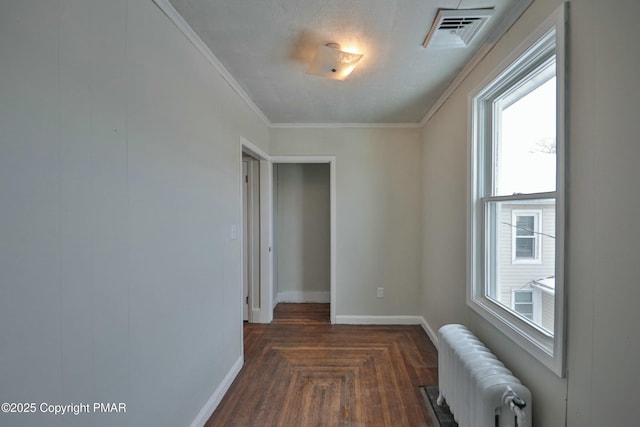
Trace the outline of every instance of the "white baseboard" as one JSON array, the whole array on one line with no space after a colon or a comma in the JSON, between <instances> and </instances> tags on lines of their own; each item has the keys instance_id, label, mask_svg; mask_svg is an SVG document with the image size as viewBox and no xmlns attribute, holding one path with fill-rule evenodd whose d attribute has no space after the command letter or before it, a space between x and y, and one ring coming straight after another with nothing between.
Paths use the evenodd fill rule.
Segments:
<instances>
[{"instance_id":1,"label":"white baseboard","mask_svg":"<svg viewBox=\"0 0 640 427\"><path fill-rule=\"evenodd\" d=\"M393 315L385 316L369 316L347 315L336 315L336 324L355 324L378 325L421 325L424 319L420 316Z\"/></svg>"},{"instance_id":2,"label":"white baseboard","mask_svg":"<svg viewBox=\"0 0 640 427\"><path fill-rule=\"evenodd\" d=\"M250 323L265 323L267 324L272 322L273 317L272 311L257 309L252 309L251 314L251 318ZM275 302L273 306L275 307Z\"/></svg>"},{"instance_id":3,"label":"white baseboard","mask_svg":"<svg viewBox=\"0 0 640 427\"><path fill-rule=\"evenodd\" d=\"M217 407L225 394L240 371L243 365L243 358L242 354L229 371L219 386L215 390L191 424L191 427L203 427Z\"/></svg>"},{"instance_id":4,"label":"white baseboard","mask_svg":"<svg viewBox=\"0 0 640 427\"><path fill-rule=\"evenodd\" d=\"M278 292L277 296L274 302L274 305L281 302L284 303L330 303L330 291L285 291L283 292Z\"/></svg>"},{"instance_id":5,"label":"white baseboard","mask_svg":"<svg viewBox=\"0 0 640 427\"><path fill-rule=\"evenodd\" d=\"M439 347L437 332L436 334L431 327L426 321L423 316L422 318L421 316L421 325L422 327L425 331L436 348L437 350Z\"/></svg>"}]
</instances>

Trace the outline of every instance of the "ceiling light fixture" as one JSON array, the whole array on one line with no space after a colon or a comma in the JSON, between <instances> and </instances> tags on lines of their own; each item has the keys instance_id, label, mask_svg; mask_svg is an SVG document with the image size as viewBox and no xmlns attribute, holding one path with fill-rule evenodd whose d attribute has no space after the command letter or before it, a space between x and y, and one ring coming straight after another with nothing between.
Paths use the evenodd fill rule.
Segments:
<instances>
[{"instance_id":1,"label":"ceiling light fixture","mask_svg":"<svg viewBox=\"0 0 640 427\"><path fill-rule=\"evenodd\" d=\"M363 54L350 53L340 50L340 45L336 43L329 43L319 47L314 59L307 71L308 74L318 75L324 77L337 80L342 80L346 79L356 66L363 56Z\"/></svg>"}]
</instances>

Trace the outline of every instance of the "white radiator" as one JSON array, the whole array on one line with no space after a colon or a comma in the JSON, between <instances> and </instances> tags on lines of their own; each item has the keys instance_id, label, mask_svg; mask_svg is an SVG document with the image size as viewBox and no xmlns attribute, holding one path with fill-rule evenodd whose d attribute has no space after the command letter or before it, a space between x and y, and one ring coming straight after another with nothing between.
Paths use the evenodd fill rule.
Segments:
<instances>
[{"instance_id":1,"label":"white radiator","mask_svg":"<svg viewBox=\"0 0 640 427\"><path fill-rule=\"evenodd\" d=\"M438 372L439 376L439 391L438 404L442 405L446 401L455 419L460 427L532 427L531 414L532 402L530 392L464 325L451 324L440 327L439 334Z\"/></svg>"}]
</instances>

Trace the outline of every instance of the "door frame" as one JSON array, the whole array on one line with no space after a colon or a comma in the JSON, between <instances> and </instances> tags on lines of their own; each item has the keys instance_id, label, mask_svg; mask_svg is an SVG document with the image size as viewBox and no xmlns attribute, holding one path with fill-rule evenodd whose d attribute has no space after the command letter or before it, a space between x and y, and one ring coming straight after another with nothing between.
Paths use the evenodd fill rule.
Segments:
<instances>
[{"instance_id":1,"label":"door frame","mask_svg":"<svg viewBox=\"0 0 640 427\"><path fill-rule=\"evenodd\" d=\"M239 172L238 177L240 202L242 197L242 184L243 180L242 165L242 154L246 153L259 161L259 191L260 204L259 208L260 214L260 230L259 234L260 246L259 250L260 256L260 268L259 281L250 283L249 296L249 322L256 323L270 323L273 318L272 275L272 253L271 246L272 236L271 203L272 197L271 193L272 181L272 164L267 154L258 147L244 138L240 136L239 153ZM242 267L239 286L242 293L244 273ZM239 220L242 225L243 220L242 203L240 203ZM241 242L244 241L245 226L241 226ZM240 260L244 255L241 243L240 248ZM242 296L239 300L243 311ZM251 295L259 295L259 298L252 298Z\"/></svg>"},{"instance_id":2,"label":"door frame","mask_svg":"<svg viewBox=\"0 0 640 427\"><path fill-rule=\"evenodd\" d=\"M329 184L330 188L330 320L332 324L336 324L336 306L337 302L336 291L336 156L271 156L270 159L271 164L293 163L302 164L329 164L330 172L330 180ZM273 172L271 166L270 176ZM270 182L273 179L271 175Z\"/></svg>"},{"instance_id":3,"label":"door frame","mask_svg":"<svg viewBox=\"0 0 640 427\"><path fill-rule=\"evenodd\" d=\"M336 162L336 156L270 156L254 144L240 136L238 167L238 194L241 202L243 177L242 168L242 154L246 153L260 161L259 171L260 183L259 187L260 199L260 271L258 284L252 283L249 295L260 295L259 301L253 301L250 296L249 321L253 323L271 323L273 319L273 271L274 273L272 246L273 234L273 164L280 163L316 163L329 164L330 170L330 292L330 322L335 325L336 321L337 294L336 289ZM242 203L239 203L239 222L243 221ZM241 267L240 293L242 293L243 270ZM242 319L242 297L239 301L240 314ZM240 238L244 240L244 229L240 227L241 233ZM242 260L242 244L238 251Z\"/></svg>"}]
</instances>

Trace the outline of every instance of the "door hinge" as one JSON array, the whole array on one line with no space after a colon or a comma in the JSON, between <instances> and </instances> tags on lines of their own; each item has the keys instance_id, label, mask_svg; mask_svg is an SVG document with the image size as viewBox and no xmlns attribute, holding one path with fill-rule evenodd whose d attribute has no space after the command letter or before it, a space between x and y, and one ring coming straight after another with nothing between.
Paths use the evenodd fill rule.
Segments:
<instances>
[{"instance_id":1,"label":"door hinge","mask_svg":"<svg viewBox=\"0 0 640 427\"><path fill-rule=\"evenodd\" d=\"M245 182L248 183L248 175L245 175Z\"/></svg>"},{"instance_id":2,"label":"door hinge","mask_svg":"<svg viewBox=\"0 0 640 427\"><path fill-rule=\"evenodd\" d=\"M244 303L248 304L249 303L248 296L246 296L246 302Z\"/></svg>"}]
</instances>

